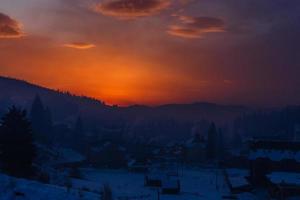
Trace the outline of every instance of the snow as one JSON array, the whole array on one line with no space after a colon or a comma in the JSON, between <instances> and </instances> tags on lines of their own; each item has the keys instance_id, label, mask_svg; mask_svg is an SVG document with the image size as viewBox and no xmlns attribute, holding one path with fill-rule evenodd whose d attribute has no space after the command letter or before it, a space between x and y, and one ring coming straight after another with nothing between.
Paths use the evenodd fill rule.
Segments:
<instances>
[{"instance_id":1,"label":"snow","mask_svg":"<svg viewBox=\"0 0 300 200\"><path fill-rule=\"evenodd\" d=\"M73 200L99 200L100 198L99 194L72 189L68 190L67 188L53 185L39 183L39 182L27 180L25 179L21 179L10 177L6 175L0 174L0 200L10 200L14 199L19 200Z\"/></svg>"},{"instance_id":2,"label":"snow","mask_svg":"<svg viewBox=\"0 0 300 200\"><path fill-rule=\"evenodd\" d=\"M300 173L281 172L280 172L273 172L267 175L267 176L270 180L273 183L278 184L282 184L282 183L290 185L295 185L300 186Z\"/></svg>"},{"instance_id":3,"label":"snow","mask_svg":"<svg viewBox=\"0 0 300 200\"><path fill-rule=\"evenodd\" d=\"M238 194L237 197L239 200L256 200L259 198L254 195L255 194L249 193L241 193L243 194Z\"/></svg>"},{"instance_id":4,"label":"snow","mask_svg":"<svg viewBox=\"0 0 300 200\"><path fill-rule=\"evenodd\" d=\"M101 199L99 194L104 184L108 184L113 191L114 199L139 200L157 200L158 191L160 195L160 200L221 200L223 196L230 196L230 190L225 182L222 170L198 168L189 168L181 169L179 175L176 179L180 180L181 191L179 195L169 195L161 194L161 190L157 188L153 188L144 186L144 175L136 173L129 172L126 170L109 170L88 168L79 169L83 179L70 179L71 187L69 190L65 187L39 183L35 181L31 181L23 179L19 179L0 174L0 200L20 199L43 200L80 200L78 199L88 200ZM238 194L237 199L243 200L254 199L252 194L248 193ZM172 187L175 183L175 181L169 181L164 184ZM24 193L25 197L21 196L15 198L15 192ZM240 171L235 169L231 173L238 174L245 174Z\"/></svg>"},{"instance_id":5,"label":"snow","mask_svg":"<svg viewBox=\"0 0 300 200\"><path fill-rule=\"evenodd\" d=\"M144 186L144 175L142 174L132 173L125 170L108 170L86 169L80 169L84 180L72 179L72 183L73 187L78 188L86 187L91 191L100 191L103 184L109 184L116 199L120 199L125 198L139 200L156 200L158 189ZM181 186L181 191L180 195L160 195L160 200L215 200L222 199L222 194L228 194L229 190L225 182L221 171L213 169L185 169L180 172L179 178Z\"/></svg>"},{"instance_id":6,"label":"snow","mask_svg":"<svg viewBox=\"0 0 300 200\"><path fill-rule=\"evenodd\" d=\"M240 187L244 186L249 185L248 180L247 182L246 176L249 176L249 171L244 169L237 169L231 168L233 169L226 169L226 172L228 176L228 179L233 188Z\"/></svg>"}]
</instances>

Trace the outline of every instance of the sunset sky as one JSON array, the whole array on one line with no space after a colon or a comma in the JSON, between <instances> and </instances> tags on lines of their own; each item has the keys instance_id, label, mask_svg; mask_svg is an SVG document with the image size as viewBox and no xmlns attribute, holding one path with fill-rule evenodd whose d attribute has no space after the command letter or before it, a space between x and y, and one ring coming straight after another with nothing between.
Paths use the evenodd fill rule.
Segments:
<instances>
[{"instance_id":1,"label":"sunset sky","mask_svg":"<svg viewBox=\"0 0 300 200\"><path fill-rule=\"evenodd\" d=\"M294 0L0 0L0 75L21 79L54 89L67 90L73 93L95 97L108 103L121 105L140 104L154 105L168 103L182 103L204 101L228 104L263 105L300 104L300 0Z\"/></svg>"}]
</instances>

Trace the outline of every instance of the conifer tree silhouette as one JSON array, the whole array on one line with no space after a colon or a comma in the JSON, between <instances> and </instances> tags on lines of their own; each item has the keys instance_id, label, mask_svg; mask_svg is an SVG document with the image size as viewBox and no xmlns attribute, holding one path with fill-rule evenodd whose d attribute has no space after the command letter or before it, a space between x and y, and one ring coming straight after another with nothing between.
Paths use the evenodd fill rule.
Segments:
<instances>
[{"instance_id":1,"label":"conifer tree silhouette","mask_svg":"<svg viewBox=\"0 0 300 200\"><path fill-rule=\"evenodd\" d=\"M4 116L1 120L0 133L0 152L1 150L0 158L2 162L3 170L8 173L15 176L25 177L29 177L33 175L33 169L32 164L34 159L36 155L36 150L33 142L31 125L29 121L26 116L26 111L17 108L14 106L9 109L9 111Z\"/></svg>"}]
</instances>

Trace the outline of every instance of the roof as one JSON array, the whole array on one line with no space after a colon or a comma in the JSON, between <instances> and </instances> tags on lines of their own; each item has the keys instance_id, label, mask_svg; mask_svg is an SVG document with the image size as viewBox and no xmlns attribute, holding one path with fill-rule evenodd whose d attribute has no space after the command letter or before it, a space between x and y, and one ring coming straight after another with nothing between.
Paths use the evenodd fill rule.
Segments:
<instances>
[{"instance_id":1,"label":"roof","mask_svg":"<svg viewBox=\"0 0 300 200\"><path fill-rule=\"evenodd\" d=\"M255 160L259 158L264 158L269 159L273 161L278 162L284 160L295 160L296 162L300 162L300 151L282 150L259 149L257 150L252 150L249 155L249 160Z\"/></svg>"},{"instance_id":2,"label":"roof","mask_svg":"<svg viewBox=\"0 0 300 200\"><path fill-rule=\"evenodd\" d=\"M300 173L281 172L280 172L273 172L267 175L267 176L271 182L275 184L292 185L300 186Z\"/></svg>"},{"instance_id":3,"label":"roof","mask_svg":"<svg viewBox=\"0 0 300 200\"><path fill-rule=\"evenodd\" d=\"M249 185L249 183L246 178L248 175L249 177L249 171L244 169L237 169L234 168L230 169L226 169L226 172L228 176L228 180L231 186L234 188L245 186Z\"/></svg>"}]
</instances>

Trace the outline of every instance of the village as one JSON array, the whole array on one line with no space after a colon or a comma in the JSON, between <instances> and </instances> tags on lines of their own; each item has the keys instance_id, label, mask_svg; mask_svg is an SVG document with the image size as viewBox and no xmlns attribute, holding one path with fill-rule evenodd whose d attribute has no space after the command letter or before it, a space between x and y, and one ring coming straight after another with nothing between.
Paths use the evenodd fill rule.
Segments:
<instances>
[{"instance_id":1,"label":"village","mask_svg":"<svg viewBox=\"0 0 300 200\"><path fill-rule=\"evenodd\" d=\"M250 142L250 151L246 158L242 156L238 158L234 158L246 163L239 164L250 167L226 167L227 164L221 162L214 165L206 165L195 167L182 166L171 161L162 165L158 164L149 167L133 164L126 170L117 170L86 168L79 169L82 174L81 179L72 178L72 187L79 189L83 188L88 191L98 191L102 184L106 184L110 186L115 197L120 200L139 199L159 200L178 199L190 200L199 199L239 199L243 200L252 199L280 199L278 200L298 198L300 194L300 174L299 170L300 146L300 142L284 142L257 140Z\"/></svg>"},{"instance_id":2,"label":"village","mask_svg":"<svg viewBox=\"0 0 300 200\"><path fill-rule=\"evenodd\" d=\"M87 190L96 191L104 184L109 185L116 198L121 200L138 199L160 200L177 199L189 200L200 199L238 199L242 200L253 199L270 199L287 200L300 198L300 142L297 138L300 134L297 128L293 140L282 141L271 139L253 139L245 141L240 150L232 152L224 158L211 163L204 162L201 164L188 165L183 163L178 156L182 150L182 145L175 144L166 146L162 149L156 151L156 157L153 161L146 164L133 161L129 163L127 169L120 170L85 168L79 169L82 175L81 179L72 178L72 186L79 189L85 188ZM205 155L205 145L202 140L188 142L185 146L188 155L197 155ZM193 160L193 156L188 157Z\"/></svg>"}]
</instances>

